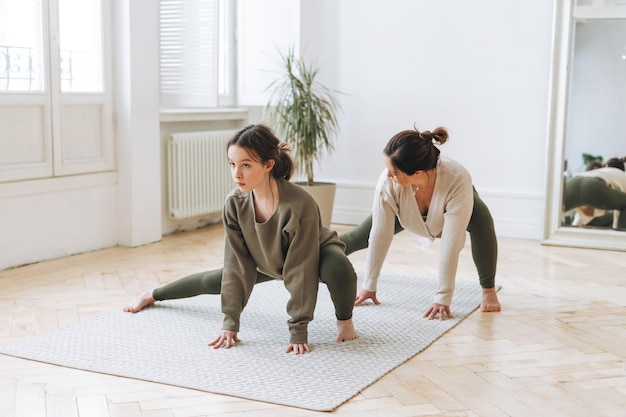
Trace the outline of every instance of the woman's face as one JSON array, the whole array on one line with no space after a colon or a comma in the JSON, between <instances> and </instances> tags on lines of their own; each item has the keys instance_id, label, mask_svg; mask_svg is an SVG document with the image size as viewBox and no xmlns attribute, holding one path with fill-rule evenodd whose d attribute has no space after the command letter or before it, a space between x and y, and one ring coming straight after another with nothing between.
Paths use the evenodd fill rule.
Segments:
<instances>
[{"instance_id":1,"label":"woman's face","mask_svg":"<svg viewBox=\"0 0 626 417\"><path fill-rule=\"evenodd\" d=\"M405 173L396 168L393 164L389 156L385 155L384 160L385 158L385 165L387 168L387 176L393 180L396 183L402 186L407 186L411 184L411 176L409 176Z\"/></svg>"},{"instance_id":2,"label":"woman's face","mask_svg":"<svg viewBox=\"0 0 626 417\"><path fill-rule=\"evenodd\" d=\"M243 192L249 192L262 185L266 185L269 175L274 164L274 161L269 161L265 163L261 163L254 155L250 154L248 150L237 145L231 145L228 149L228 157L231 171L231 175L237 187Z\"/></svg>"}]
</instances>

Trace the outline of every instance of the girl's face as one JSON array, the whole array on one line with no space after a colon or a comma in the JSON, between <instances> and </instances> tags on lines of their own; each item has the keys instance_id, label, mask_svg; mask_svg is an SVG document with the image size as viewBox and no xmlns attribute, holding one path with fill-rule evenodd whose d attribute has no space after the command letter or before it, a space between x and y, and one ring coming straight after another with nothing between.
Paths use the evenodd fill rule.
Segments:
<instances>
[{"instance_id":1,"label":"girl's face","mask_svg":"<svg viewBox=\"0 0 626 417\"><path fill-rule=\"evenodd\" d=\"M271 171L274 165L273 159L263 164L246 149L237 145L231 145L228 149L228 157L231 171L231 175L237 187L243 192L249 192L260 186L266 185Z\"/></svg>"}]
</instances>

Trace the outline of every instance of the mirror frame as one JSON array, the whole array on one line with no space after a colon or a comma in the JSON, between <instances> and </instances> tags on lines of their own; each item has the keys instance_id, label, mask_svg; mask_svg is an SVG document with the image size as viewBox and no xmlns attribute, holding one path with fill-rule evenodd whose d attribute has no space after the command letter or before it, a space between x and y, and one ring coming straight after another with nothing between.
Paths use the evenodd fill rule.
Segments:
<instances>
[{"instance_id":1,"label":"mirror frame","mask_svg":"<svg viewBox=\"0 0 626 417\"><path fill-rule=\"evenodd\" d=\"M573 49L574 27L576 18L602 19L607 18L622 18L626 17L622 7L618 7L617 13L604 14L596 9L591 9L583 16L575 13L574 4L576 0L555 0L552 55L552 60L549 89L548 147L547 152L548 157L545 202L544 232L541 244L549 245L626 251L626 232L621 231L561 226L562 215L563 179L565 164L564 156L567 115L570 66Z\"/></svg>"}]
</instances>

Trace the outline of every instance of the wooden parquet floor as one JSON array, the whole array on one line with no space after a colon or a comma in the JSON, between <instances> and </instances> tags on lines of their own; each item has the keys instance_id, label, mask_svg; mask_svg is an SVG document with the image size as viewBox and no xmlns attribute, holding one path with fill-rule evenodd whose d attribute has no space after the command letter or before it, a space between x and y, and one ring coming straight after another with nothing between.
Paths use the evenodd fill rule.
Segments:
<instances>
[{"instance_id":1,"label":"wooden parquet floor","mask_svg":"<svg viewBox=\"0 0 626 417\"><path fill-rule=\"evenodd\" d=\"M420 354L391 372L332 413L322 413L245 400L153 383L76 370L0 355L0 417L157 417L242 416L303 417L317 415L407 417L411 416L550 417L626 416L626 252L540 246L539 242L500 238L498 282L502 287L499 297L504 309L501 313L482 313L477 311ZM141 292L193 272L222 266L223 234L221 224L193 231L164 237L162 241L137 248L112 248L0 271L0 345L121 307ZM411 234L404 232L396 236L385 266L385 272L436 274L439 249L437 245L422 253ZM457 279L477 280L468 243L461 256ZM365 250L350 256L357 270L364 268ZM420 320L426 306L416 306L416 320ZM349 227L335 226L341 232Z\"/></svg>"}]
</instances>

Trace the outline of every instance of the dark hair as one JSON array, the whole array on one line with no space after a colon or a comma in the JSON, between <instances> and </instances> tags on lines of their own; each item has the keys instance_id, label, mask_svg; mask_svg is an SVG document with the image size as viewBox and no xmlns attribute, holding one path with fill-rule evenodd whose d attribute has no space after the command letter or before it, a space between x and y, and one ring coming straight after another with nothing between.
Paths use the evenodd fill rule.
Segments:
<instances>
[{"instance_id":1,"label":"dark hair","mask_svg":"<svg viewBox=\"0 0 626 417\"><path fill-rule=\"evenodd\" d=\"M594 170L595 169L600 168L602 167L602 163L597 160L592 160L588 162L585 168L586 171Z\"/></svg>"},{"instance_id":2,"label":"dark hair","mask_svg":"<svg viewBox=\"0 0 626 417\"><path fill-rule=\"evenodd\" d=\"M448 138L448 133L446 129L442 127L437 127L433 132L427 131L419 132L417 129L401 131L392 137L384 148L384 154L388 156L393 166L408 175L413 175L416 171L423 170L429 170L436 167L440 152L436 145L444 144Z\"/></svg>"},{"instance_id":3,"label":"dark hair","mask_svg":"<svg viewBox=\"0 0 626 417\"><path fill-rule=\"evenodd\" d=\"M261 124L253 124L244 127L235 134L229 141L227 145L227 149L234 145L244 148L256 158L259 162L264 163L270 160L276 161L270 174L275 178L283 178L289 180L294 172L294 163L290 155L290 147L286 143L282 143L270 128Z\"/></svg>"},{"instance_id":4,"label":"dark hair","mask_svg":"<svg viewBox=\"0 0 626 417\"><path fill-rule=\"evenodd\" d=\"M611 158L606 162L605 167L610 167L617 168L623 171L626 171L625 165L624 164L626 157L624 158L619 158L613 157L615 158Z\"/></svg>"}]
</instances>

